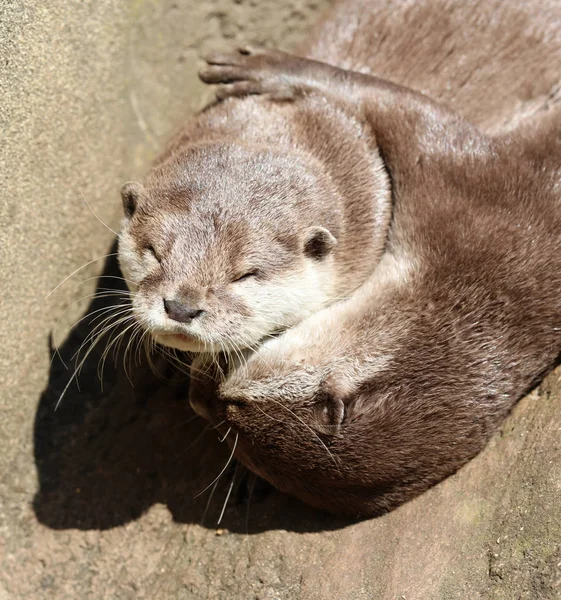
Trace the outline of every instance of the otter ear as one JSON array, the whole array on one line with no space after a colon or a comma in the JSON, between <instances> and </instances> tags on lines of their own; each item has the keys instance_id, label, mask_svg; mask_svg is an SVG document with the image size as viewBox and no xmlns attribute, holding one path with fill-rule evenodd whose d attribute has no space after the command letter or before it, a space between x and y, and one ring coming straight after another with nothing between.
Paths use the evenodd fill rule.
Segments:
<instances>
[{"instance_id":1,"label":"otter ear","mask_svg":"<svg viewBox=\"0 0 561 600\"><path fill-rule=\"evenodd\" d=\"M130 218L135 213L139 198L144 188L139 182L132 181L125 183L121 189L121 195L125 216Z\"/></svg>"},{"instance_id":2,"label":"otter ear","mask_svg":"<svg viewBox=\"0 0 561 600\"><path fill-rule=\"evenodd\" d=\"M345 416L345 405L341 400L329 395L325 395L318 403L315 408L314 428L321 433L328 435L334 435L339 432Z\"/></svg>"},{"instance_id":3,"label":"otter ear","mask_svg":"<svg viewBox=\"0 0 561 600\"><path fill-rule=\"evenodd\" d=\"M325 257L330 253L337 243L336 239L327 228L317 226L313 226L308 229L304 244L304 252L306 256L319 260Z\"/></svg>"}]
</instances>

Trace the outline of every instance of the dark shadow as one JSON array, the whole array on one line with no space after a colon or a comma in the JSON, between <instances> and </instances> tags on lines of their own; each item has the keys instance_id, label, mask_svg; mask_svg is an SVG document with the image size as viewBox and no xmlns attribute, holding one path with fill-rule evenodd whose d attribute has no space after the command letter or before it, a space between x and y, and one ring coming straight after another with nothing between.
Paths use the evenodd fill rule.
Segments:
<instances>
[{"instance_id":1,"label":"dark shadow","mask_svg":"<svg viewBox=\"0 0 561 600\"><path fill-rule=\"evenodd\" d=\"M78 378L80 389L73 381L56 411L55 406L74 369L73 356L92 330L91 318L85 318L70 333L52 360L48 384L41 397L36 416L34 434L34 451L40 486L33 503L37 517L42 524L55 529L108 529L136 519L154 503L165 503L176 521L202 523L211 528L215 528L234 474L235 483L220 526L242 533L253 533L271 529L283 529L304 532L339 528L348 525L348 521L318 512L278 492L240 467L229 469L220 480L205 512L211 489L195 498L219 473L228 459L230 451L226 444L218 441L217 433L193 413L187 402L188 378L163 360L157 362L159 377L152 372L145 358L131 369L130 382L123 367L123 346L114 358L110 353L104 372L102 390L98 376L98 364L106 344L103 340L89 355ZM117 262L113 257L106 264L97 289L121 289ZM86 312L94 318L98 309L120 304L117 297L94 300Z\"/></svg>"}]
</instances>

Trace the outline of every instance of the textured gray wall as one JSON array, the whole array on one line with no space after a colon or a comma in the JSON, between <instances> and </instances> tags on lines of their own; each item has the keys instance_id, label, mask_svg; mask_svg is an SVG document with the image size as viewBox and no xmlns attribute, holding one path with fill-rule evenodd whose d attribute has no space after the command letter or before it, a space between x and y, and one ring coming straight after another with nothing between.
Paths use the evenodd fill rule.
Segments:
<instances>
[{"instance_id":1,"label":"textured gray wall","mask_svg":"<svg viewBox=\"0 0 561 600\"><path fill-rule=\"evenodd\" d=\"M72 303L95 290L95 277L104 261L93 263L44 299L63 278L83 264L108 252L114 236L89 213L84 197L104 221L116 229L120 213L118 190L122 182L141 174L174 127L206 101L195 75L199 53L224 40L241 39L288 47L296 43L329 0L130 0L4 0L0 5L0 172L1 176L0 253L2 272L0 369L2 375L0 441L0 599L314 598L379 599L558 598L561 594L561 448L559 375L554 372L540 389L522 402L486 451L454 477L386 517L352 525L321 515L277 493L261 498L256 491L251 507L228 507L221 530L214 527L230 480L219 485L204 526L200 525L207 497L192 499L221 469L227 454L212 434L196 445L200 421L184 427L185 405L139 378L134 389L117 376L110 390L100 394L93 372L85 375L82 394L70 393L57 413L52 412L59 391L70 373L51 366L48 340L56 325L56 341L63 342L68 326L83 314L90 299Z\"/></svg>"}]
</instances>

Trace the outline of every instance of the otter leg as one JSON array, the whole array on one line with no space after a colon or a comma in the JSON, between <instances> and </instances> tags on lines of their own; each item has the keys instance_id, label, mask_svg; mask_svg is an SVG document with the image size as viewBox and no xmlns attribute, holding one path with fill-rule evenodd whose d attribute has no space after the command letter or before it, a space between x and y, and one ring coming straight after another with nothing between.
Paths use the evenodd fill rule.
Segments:
<instances>
[{"instance_id":1,"label":"otter leg","mask_svg":"<svg viewBox=\"0 0 561 600\"><path fill-rule=\"evenodd\" d=\"M207 67L200 72L201 79L208 84L221 84L217 91L218 98L251 95L265 95L273 100L293 101L307 95L318 94L359 111L371 127L378 146L389 168L414 169L428 156L450 156L453 148L456 164L461 156L469 157L489 145L489 141L474 127L448 108L413 90L376 77L341 69L327 64L278 51L249 46L244 46L233 52L212 54L206 57Z\"/></svg>"}]
</instances>

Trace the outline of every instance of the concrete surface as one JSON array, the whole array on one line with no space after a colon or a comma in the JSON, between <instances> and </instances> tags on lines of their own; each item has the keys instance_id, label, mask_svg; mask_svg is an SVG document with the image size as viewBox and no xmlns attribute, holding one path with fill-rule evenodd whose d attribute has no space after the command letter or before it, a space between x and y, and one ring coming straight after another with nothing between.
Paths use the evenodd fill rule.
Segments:
<instances>
[{"instance_id":1,"label":"concrete surface","mask_svg":"<svg viewBox=\"0 0 561 600\"><path fill-rule=\"evenodd\" d=\"M380 519L354 524L319 514L231 469L221 479L207 508L209 492L194 498L221 470L229 452L185 406L185 380L172 384L149 375L144 363L132 370L132 387L118 361L108 360L102 392L96 375L99 353L92 353L80 377L81 392L73 385L56 413L53 408L71 373L51 351L51 335L61 344L61 355L67 365L89 332L87 323L67 335L68 327L85 313L107 305L107 299L90 302L89 293L118 283L114 263L97 260L44 299L63 278L88 261L110 252L113 235L90 214L86 201L111 228L119 226L119 184L141 173L176 124L204 104L203 91L195 76L198 54L225 37L267 42L286 48L296 43L329 0L129 0L49 0L5 0L0 3L0 261L3 277L0 311L2 317L0 433L0 599L177 599L220 598L392 599L561 598L561 372L553 372L539 389L521 402L488 449L457 474L418 499ZM235 485L220 525L216 525L233 476ZM107 278L97 284L94 277L104 268Z\"/></svg>"}]
</instances>

